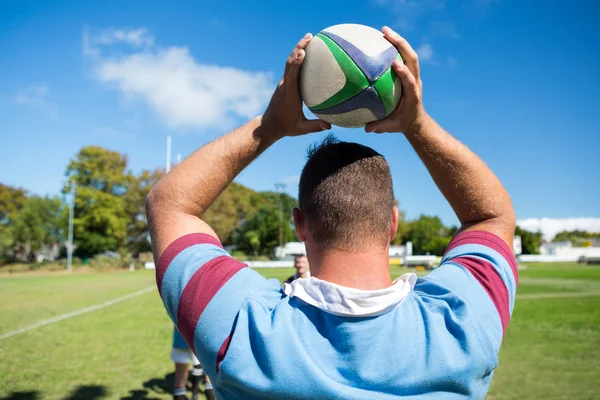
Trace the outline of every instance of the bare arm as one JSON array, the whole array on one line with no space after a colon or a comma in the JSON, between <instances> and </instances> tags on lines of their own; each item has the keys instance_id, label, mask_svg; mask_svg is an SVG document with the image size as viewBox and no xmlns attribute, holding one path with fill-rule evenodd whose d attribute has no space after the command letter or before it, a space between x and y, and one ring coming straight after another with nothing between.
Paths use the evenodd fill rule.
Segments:
<instances>
[{"instance_id":1,"label":"bare arm","mask_svg":"<svg viewBox=\"0 0 600 400\"><path fill-rule=\"evenodd\" d=\"M299 70L305 54L304 50L312 38L308 33L298 44L288 59L284 76L278 86L264 115L256 118L237 129L199 149L159 181L149 194L146 203L148 221L154 256L156 261L172 241L188 233L205 233L217 237L214 232L201 218L203 214L239 173L271 145L284 136L294 136L327 129L331 126L320 120L307 120L302 112L302 107L298 87Z\"/></svg>"},{"instance_id":2,"label":"bare arm","mask_svg":"<svg viewBox=\"0 0 600 400\"><path fill-rule=\"evenodd\" d=\"M201 220L201 216L238 174L276 140L267 132L261 132L261 117L257 117L241 127L221 137L199 149L160 180L150 192L146 201L148 221L155 259L156 261L164 250L173 240L188 233L207 233L216 237L213 230Z\"/></svg>"},{"instance_id":3,"label":"bare arm","mask_svg":"<svg viewBox=\"0 0 600 400\"><path fill-rule=\"evenodd\" d=\"M367 125L366 130L373 132L403 132L427 168L438 187L453 208L462 225L460 230L482 230L491 232L501 237L511 248L515 226L515 215L510 197L499 180L479 157L438 125L425 111L421 103L422 87L417 56L406 40L388 28L384 28L385 37L398 48L405 63L395 62L394 69L402 81L403 91L401 103L392 115L384 120Z\"/></svg>"}]
</instances>

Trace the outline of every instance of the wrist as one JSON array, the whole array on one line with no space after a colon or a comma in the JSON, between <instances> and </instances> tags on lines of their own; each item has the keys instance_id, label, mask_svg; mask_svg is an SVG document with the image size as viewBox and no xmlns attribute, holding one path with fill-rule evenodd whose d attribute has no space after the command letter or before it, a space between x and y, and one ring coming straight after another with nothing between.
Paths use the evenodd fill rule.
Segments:
<instances>
[{"instance_id":1,"label":"wrist","mask_svg":"<svg viewBox=\"0 0 600 400\"><path fill-rule=\"evenodd\" d=\"M255 125L254 136L259 140L267 142L271 144L282 138L287 136L271 124L266 121L263 115L259 115L250 121Z\"/></svg>"},{"instance_id":2,"label":"wrist","mask_svg":"<svg viewBox=\"0 0 600 400\"><path fill-rule=\"evenodd\" d=\"M431 118L424 109L420 109L417 113L416 117L414 118L412 123L406 127L403 132L406 136L412 136L420 134L423 130L432 120Z\"/></svg>"}]
</instances>

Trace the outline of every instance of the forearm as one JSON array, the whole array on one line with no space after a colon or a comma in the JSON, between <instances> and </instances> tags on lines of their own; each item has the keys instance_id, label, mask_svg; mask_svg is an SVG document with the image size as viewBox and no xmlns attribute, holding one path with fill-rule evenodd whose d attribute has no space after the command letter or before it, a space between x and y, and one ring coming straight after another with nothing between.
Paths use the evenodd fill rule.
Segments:
<instances>
[{"instance_id":1,"label":"forearm","mask_svg":"<svg viewBox=\"0 0 600 400\"><path fill-rule=\"evenodd\" d=\"M160 180L149 194L147 201L148 217L151 224L163 214L175 212L201 217L208 208L237 175L275 141L272 135L268 135L261 126L261 117L257 117L244 125L204 146L195 152Z\"/></svg>"},{"instance_id":2,"label":"forearm","mask_svg":"<svg viewBox=\"0 0 600 400\"><path fill-rule=\"evenodd\" d=\"M467 226L478 222L493 221L504 226L507 231L514 230L514 213L510 197L499 180L481 159L464 145L444 130L429 116L425 115L405 135L427 168L438 187L452 207L463 226Z\"/></svg>"}]
</instances>

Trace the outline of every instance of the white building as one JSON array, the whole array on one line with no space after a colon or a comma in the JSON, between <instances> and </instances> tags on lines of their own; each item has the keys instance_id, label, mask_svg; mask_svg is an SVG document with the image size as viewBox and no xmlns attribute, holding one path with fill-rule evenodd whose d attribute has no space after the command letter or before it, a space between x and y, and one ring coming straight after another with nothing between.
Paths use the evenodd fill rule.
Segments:
<instances>
[{"instance_id":1,"label":"white building","mask_svg":"<svg viewBox=\"0 0 600 400\"><path fill-rule=\"evenodd\" d=\"M279 246L275 248L275 258L282 260L286 260L293 259L295 255L306 255L306 251L304 243L300 242L288 242L283 247L279 247Z\"/></svg>"},{"instance_id":2,"label":"white building","mask_svg":"<svg viewBox=\"0 0 600 400\"><path fill-rule=\"evenodd\" d=\"M540 246L540 255L522 255L519 257L519 261L524 262L571 262L600 259L600 247L574 247L571 242L567 241L561 242L553 242L545 243Z\"/></svg>"}]
</instances>

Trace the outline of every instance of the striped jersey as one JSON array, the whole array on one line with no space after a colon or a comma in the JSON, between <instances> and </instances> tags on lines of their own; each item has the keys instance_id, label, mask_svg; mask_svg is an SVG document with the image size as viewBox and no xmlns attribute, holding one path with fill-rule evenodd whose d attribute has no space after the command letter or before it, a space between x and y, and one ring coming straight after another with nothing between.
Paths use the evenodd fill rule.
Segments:
<instances>
[{"instance_id":1,"label":"striped jersey","mask_svg":"<svg viewBox=\"0 0 600 400\"><path fill-rule=\"evenodd\" d=\"M297 399L476 399L485 397L498 361L498 352L513 309L517 282L517 264L512 251L502 239L488 232L471 231L461 233L452 240L439 267L425 277L404 276L395 281L391 288L375 291L346 288L314 278L299 279L282 287L276 279L268 280L229 255L216 238L205 234L188 234L174 241L164 252L157 265L157 285L169 316L202 363L220 399L278 399L287 397Z\"/></svg>"}]
</instances>

